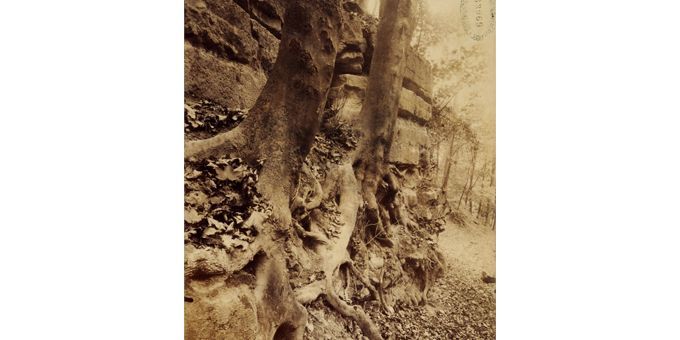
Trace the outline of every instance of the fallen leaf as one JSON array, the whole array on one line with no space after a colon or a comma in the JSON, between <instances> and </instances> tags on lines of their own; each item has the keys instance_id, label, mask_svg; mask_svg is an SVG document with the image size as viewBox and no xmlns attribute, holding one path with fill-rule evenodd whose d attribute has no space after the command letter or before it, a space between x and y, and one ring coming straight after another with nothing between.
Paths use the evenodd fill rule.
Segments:
<instances>
[{"instance_id":1,"label":"fallen leaf","mask_svg":"<svg viewBox=\"0 0 680 340\"><path fill-rule=\"evenodd\" d=\"M185 174L185 177L188 179L194 179L201 176L203 174L201 171L197 170L194 170L187 174Z\"/></svg>"},{"instance_id":2,"label":"fallen leaf","mask_svg":"<svg viewBox=\"0 0 680 340\"><path fill-rule=\"evenodd\" d=\"M185 110L188 117L192 119L196 119L196 110L194 109L190 106L185 104L184 107Z\"/></svg>"},{"instance_id":3,"label":"fallen leaf","mask_svg":"<svg viewBox=\"0 0 680 340\"><path fill-rule=\"evenodd\" d=\"M231 248L245 250L249 245L249 243L239 239L234 239L227 235L223 235L221 238L224 245L227 249Z\"/></svg>"},{"instance_id":4,"label":"fallen leaf","mask_svg":"<svg viewBox=\"0 0 680 340\"><path fill-rule=\"evenodd\" d=\"M219 231L229 231L233 229L233 222L228 225L225 223L219 221L212 218L207 218L209 225L215 228Z\"/></svg>"},{"instance_id":5,"label":"fallen leaf","mask_svg":"<svg viewBox=\"0 0 680 340\"><path fill-rule=\"evenodd\" d=\"M244 171L238 171L234 169L229 165L225 165L224 167L220 167L215 165L213 168L216 174L216 177L221 180L238 181L242 179L244 175Z\"/></svg>"},{"instance_id":6,"label":"fallen leaf","mask_svg":"<svg viewBox=\"0 0 680 340\"><path fill-rule=\"evenodd\" d=\"M198 213L195 209L191 208L185 208L184 213L184 220L188 223L197 223L204 219L205 218L205 214Z\"/></svg>"},{"instance_id":7,"label":"fallen leaf","mask_svg":"<svg viewBox=\"0 0 680 340\"><path fill-rule=\"evenodd\" d=\"M213 196L209 198L209 202L214 205L220 204L225 201L226 198L223 196Z\"/></svg>"},{"instance_id":8,"label":"fallen leaf","mask_svg":"<svg viewBox=\"0 0 680 340\"><path fill-rule=\"evenodd\" d=\"M188 204L195 206L202 206L208 203L208 196L204 193L200 191L192 191L185 195L185 202Z\"/></svg>"},{"instance_id":9,"label":"fallen leaf","mask_svg":"<svg viewBox=\"0 0 680 340\"><path fill-rule=\"evenodd\" d=\"M208 237L217 233L218 231L217 229L210 227L208 228L207 228L203 231L202 236L204 238Z\"/></svg>"}]
</instances>

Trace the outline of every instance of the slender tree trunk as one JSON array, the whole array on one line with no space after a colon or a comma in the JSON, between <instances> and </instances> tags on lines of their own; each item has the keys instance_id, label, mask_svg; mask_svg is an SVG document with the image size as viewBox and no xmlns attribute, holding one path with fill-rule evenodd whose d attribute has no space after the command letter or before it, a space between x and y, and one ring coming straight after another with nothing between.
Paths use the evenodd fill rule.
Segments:
<instances>
[{"instance_id":1,"label":"slender tree trunk","mask_svg":"<svg viewBox=\"0 0 680 340\"><path fill-rule=\"evenodd\" d=\"M185 158L203 158L233 153L251 162L261 159L265 161L258 184L259 191L271 201L284 226L288 226L290 220L289 201L304 159L308 153L319 127L320 119L333 73L340 29L340 10L336 1L328 0L287 1L281 41L276 62L265 86L247 118L235 129L208 139L185 143Z\"/></svg>"},{"instance_id":2,"label":"slender tree trunk","mask_svg":"<svg viewBox=\"0 0 680 340\"><path fill-rule=\"evenodd\" d=\"M385 165L393 137L399 99L402 88L403 74L405 63L405 52L413 34L412 0L386 0L381 2L381 12L377 35L377 40L371 63L371 70L360 115L364 117L363 128L368 134L364 140L355 159L355 166L357 177L361 184L362 195L366 206L366 215L370 223L375 223L378 229L382 229L382 223L379 212L378 202L376 196L377 189L385 171Z\"/></svg>"},{"instance_id":3,"label":"slender tree trunk","mask_svg":"<svg viewBox=\"0 0 680 340\"><path fill-rule=\"evenodd\" d=\"M450 146L448 151L444 175L441 190L445 196L446 195L448 187L448 183L451 167L453 160L454 154L455 130L455 128L452 133Z\"/></svg>"},{"instance_id":4,"label":"slender tree trunk","mask_svg":"<svg viewBox=\"0 0 680 340\"><path fill-rule=\"evenodd\" d=\"M491 176L490 181L490 186L495 186L496 170L496 162L495 157L492 162Z\"/></svg>"},{"instance_id":5,"label":"slender tree trunk","mask_svg":"<svg viewBox=\"0 0 680 340\"><path fill-rule=\"evenodd\" d=\"M457 204L457 207L459 210L465 194L467 191L468 181L469 183L469 177L466 177L466 181L462 190Z\"/></svg>"},{"instance_id":6,"label":"slender tree trunk","mask_svg":"<svg viewBox=\"0 0 680 340\"><path fill-rule=\"evenodd\" d=\"M467 177L464 187L458 202L458 208L460 208L461 202L467 203L469 197L469 193L472 189L473 185L473 181L475 169L477 151L474 147L472 148L471 167Z\"/></svg>"}]
</instances>

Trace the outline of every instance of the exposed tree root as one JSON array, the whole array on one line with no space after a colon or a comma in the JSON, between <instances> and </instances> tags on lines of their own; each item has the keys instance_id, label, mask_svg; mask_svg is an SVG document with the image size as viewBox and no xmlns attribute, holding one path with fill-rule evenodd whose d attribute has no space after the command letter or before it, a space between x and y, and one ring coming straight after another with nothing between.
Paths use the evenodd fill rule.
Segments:
<instances>
[{"instance_id":1,"label":"exposed tree root","mask_svg":"<svg viewBox=\"0 0 680 340\"><path fill-rule=\"evenodd\" d=\"M380 301L381 305L385 306L384 305L384 300L380 293L368 279L364 277L354 265L351 260L347 262L349 271L368 289L370 293L372 298Z\"/></svg>"},{"instance_id":2,"label":"exposed tree root","mask_svg":"<svg viewBox=\"0 0 680 340\"><path fill-rule=\"evenodd\" d=\"M296 291L295 294L296 301L301 304L307 304L315 300L320 296L323 296L330 306L344 316L353 319L359 326L365 336L372 340L382 340L379 330L367 314L359 306L351 306L338 297L333 289L332 282L333 281L330 277L324 280L317 281ZM356 277L362 277L360 275ZM371 286L369 283L367 286Z\"/></svg>"},{"instance_id":3,"label":"exposed tree root","mask_svg":"<svg viewBox=\"0 0 680 340\"><path fill-rule=\"evenodd\" d=\"M243 133L243 128L239 126L229 131L219 134L207 139L191 141L185 142L184 151L184 159L195 158L199 160L204 159L211 156L228 154L237 152L241 153L246 143L245 136Z\"/></svg>"},{"instance_id":4,"label":"exposed tree root","mask_svg":"<svg viewBox=\"0 0 680 340\"><path fill-rule=\"evenodd\" d=\"M395 175L392 171L387 171L384 177L387 187L387 189L390 193L389 201L385 203L389 208L391 214L400 224L410 228L417 228L418 224L410 218L410 215L406 206L399 182Z\"/></svg>"},{"instance_id":5,"label":"exposed tree root","mask_svg":"<svg viewBox=\"0 0 680 340\"><path fill-rule=\"evenodd\" d=\"M331 285L329 283L326 290L324 293L325 300L337 311L344 316L353 319L359 326L365 336L372 340L383 340L379 330L367 314L360 308L355 308L342 301L332 289Z\"/></svg>"},{"instance_id":6,"label":"exposed tree root","mask_svg":"<svg viewBox=\"0 0 680 340\"><path fill-rule=\"evenodd\" d=\"M301 183L298 185L298 189L291 203L290 211L294 211L301 207L305 212L308 212L318 207L322 201L324 190L319 182L312 173L309 167L306 163L303 163L301 171L300 181L308 182L309 188Z\"/></svg>"},{"instance_id":7,"label":"exposed tree root","mask_svg":"<svg viewBox=\"0 0 680 340\"><path fill-rule=\"evenodd\" d=\"M325 281L317 281L299 289L295 290L295 297L296 301L303 305L308 304L315 300L323 293Z\"/></svg>"},{"instance_id":8,"label":"exposed tree root","mask_svg":"<svg viewBox=\"0 0 680 340\"><path fill-rule=\"evenodd\" d=\"M303 228L299 223L295 222L293 223L294 225L296 230L302 239L303 238L304 238L320 244L326 245L329 243L329 239L324 235L321 233L313 231L308 231Z\"/></svg>"},{"instance_id":9,"label":"exposed tree root","mask_svg":"<svg viewBox=\"0 0 680 340\"><path fill-rule=\"evenodd\" d=\"M318 251L320 257L315 264L315 268L310 268L314 271L319 270L324 272L327 278L332 278L338 273L339 267L349 259L347 248L356 223L357 213L360 201L357 182L350 164L344 164L330 171L324 184L325 198L336 198L340 215L339 233L336 238L325 239L329 242L319 242L323 245ZM313 301L323 292L324 285L318 281L296 290L296 300L304 304ZM316 238L300 226L297 230L306 237Z\"/></svg>"},{"instance_id":10,"label":"exposed tree root","mask_svg":"<svg viewBox=\"0 0 680 340\"><path fill-rule=\"evenodd\" d=\"M367 225L371 225L375 226L376 234L385 232L377 197L378 186L380 181L382 162L378 163L377 161L362 161L356 171L356 178L361 184L361 194L364 204L364 211ZM383 157L379 157L381 162Z\"/></svg>"}]
</instances>

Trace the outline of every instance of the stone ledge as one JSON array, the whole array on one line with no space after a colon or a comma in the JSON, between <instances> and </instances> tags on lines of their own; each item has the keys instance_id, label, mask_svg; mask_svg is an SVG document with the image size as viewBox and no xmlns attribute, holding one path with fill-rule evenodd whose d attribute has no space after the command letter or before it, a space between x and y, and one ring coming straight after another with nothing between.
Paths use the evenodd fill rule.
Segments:
<instances>
[{"instance_id":1,"label":"stone ledge","mask_svg":"<svg viewBox=\"0 0 680 340\"><path fill-rule=\"evenodd\" d=\"M428 103L431 103L433 85L432 80L432 68L429 62L419 55L416 51L409 47L406 51L406 63L404 71L404 79L403 86L416 94Z\"/></svg>"},{"instance_id":2,"label":"stone ledge","mask_svg":"<svg viewBox=\"0 0 680 340\"><path fill-rule=\"evenodd\" d=\"M429 140L426 128L415 123L401 118L397 118L392 146L390 147L389 161L393 163L417 166L419 164L421 149L426 148Z\"/></svg>"},{"instance_id":3,"label":"stone ledge","mask_svg":"<svg viewBox=\"0 0 680 340\"><path fill-rule=\"evenodd\" d=\"M196 47L185 41L184 52L185 95L190 94L200 99L208 99L226 107L250 109L255 102L266 82L267 78L263 71L258 68L224 59L202 48Z\"/></svg>"},{"instance_id":4,"label":"stone ledge","mask_svg":"<svg viewBox=\"0 0 680 340\"><path fill-rule=\"evenodd\" d=\"M368 77L364 76L347 74L343 74L336 77L333 82L328 97L328 102L331 107L336 107L339 109L337 116L339 119L350 124L358 122L368 81Z\"/></svg>"},{"instance_id":5,"label":"stone ledge","mask_svg":"<svg viewBox=\"0 0 680 340\"><path fill-rule=\"evenodd\" d=\"M259 23L278 39L280 39L284 12L283 6L280 0L212 0L215 1L234 2L244 10L249 13L251 17Z\"/></svg>"},{"instance_id":6,"label":"stone ledge","mask_svg":"<svg viewBox=\"0 0 680 340\"><path fill-rule=\"evenodd\" d=\"M278 54L280 40L274 36L271 32L261 25L258 21L251 19L252 31L253 38L257 40L259 48L258 53L258 58L260 66L268 75L272 70Z\"/></svg>"},{"instance_id":7,"label":"stone ledge","mask_svg":"<svg viewBox=\"0 0 680 340\"><path fill-rule=\"evenodd\" d=\"M258 49L258 44L251 34L250 16L241 8L233 2L227 1L215 6L215 0L203 1L190 0L184 5L185 13L184 30L185 40L189 41L194 45L212 51L221 57L245 64L256 65Z\"/></svg>"},{"instance_id":8,"label":"stone ledge","mask_svg":"<svg viewBox=\"0 0 680 340\"><path fill-rule=\"evenodd\" d=\"M423 124L430 120L432 116L431 105L413 92L405 88L402 88L399 103L399 114L406 118L414 119Z\"/></svg>"}]
</instances>

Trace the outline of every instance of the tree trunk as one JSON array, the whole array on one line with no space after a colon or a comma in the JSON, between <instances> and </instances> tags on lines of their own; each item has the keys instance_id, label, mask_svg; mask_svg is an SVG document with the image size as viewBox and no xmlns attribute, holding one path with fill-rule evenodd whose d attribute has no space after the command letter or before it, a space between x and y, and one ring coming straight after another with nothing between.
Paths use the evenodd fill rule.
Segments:
<instances>
[{"instance_id":1,"label":"tree trunk","mask_svg":"<svg viewBox=\"0 0 680 340\"><path fill-rule=\"evenodd\" d=\"M495 157L492 161L492 167L490 177L490 186L495 186L496 168L496 162Z\"/></svg>"},{"instance_id":2,"label":"tree trunk","mask_svg":"<svg viewBox=\"0 0 680 340\"><path fill-rule=\"evenodd\" d=\"M287 1L281 41L276 62L265 86L246 119L235 129L205 140L185 143L185 158L203 158L234 153L252 163L263 158L265 162L259 177L258 190L270 200L283 226L288 226L291 220L289 206L290 200L302 163L309 151L319 127L322 112L333 73L340 29L340 11L336 1L328 0Z\"/></svg>"},{"instance_id":3,"label":"tree trunk","mask_svg":"<svg viewBox=\"0 0 680 340\"><path fill-rule=\"evenodd\" d=\"M355 159L355 166L358 179L361 183L361 189L366 208L368 223L375 223L378 229L382 229L382 222L380 217L376 192L385 170L385 165L392 141L397 114L398 104L401 92L405 62L405 53L413 32L412 11L412 0L387 0L381 3L381 12L377 35L377 40L371 63L371 71L360 115L364 118L362 130L368 132Z\"/></svg>"},{"instance_id":4,"label":"tree trunk","mask_svg":"<svg viewBox=\"0 0 680 340\"><path fill-rule=\"evenodd\" d=\"M454 155L454 150L453 150L455 139L455 127L454 129L451 137L451 141L449 151L447 157L444 176L442 185L441 189L444 195L447 193L448 180L449 178L451 167Z\"/></svg>"},{"instance_id":5,"label":"tree trunk","mask_svg":"<svg viewBox=\"0 0 680 340\"><path fill-rule=\"evenodd\" d=\"M474 145L472 148L471 164L471 168L469 172L468 178L462 192L458 203L458 207L460 207L461 202L465 197L465 203L467 204L470 198L470 194L475 184L474 179L474 175L476 167L477 151L476 147ZM471 213L472 211L471 205L469 209Z\"/></svg>"}]
</instances>

